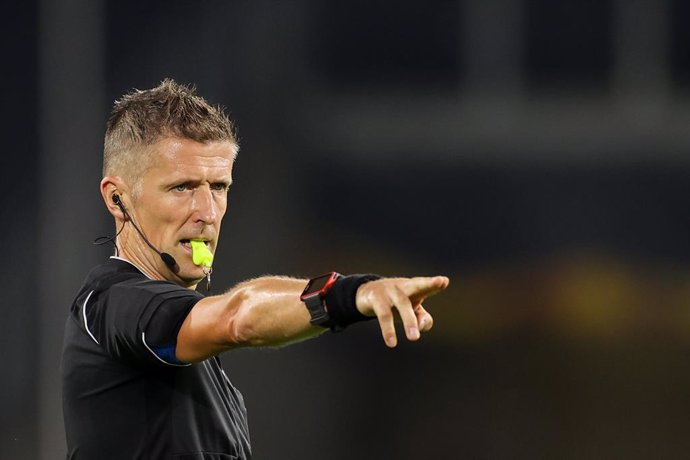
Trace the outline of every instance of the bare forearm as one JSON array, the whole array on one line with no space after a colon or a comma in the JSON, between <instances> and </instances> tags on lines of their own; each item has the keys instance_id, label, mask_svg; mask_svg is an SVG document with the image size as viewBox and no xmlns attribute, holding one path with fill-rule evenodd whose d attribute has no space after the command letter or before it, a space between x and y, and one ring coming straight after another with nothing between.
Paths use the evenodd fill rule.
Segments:
<instances>
[{"instance_id":1,"label":"bare forearm","mask_svg":"<svg viewBox=\"0 0 690 460\"><path fill-rule=\"evenodd\" d=\"M280 277L262 277L242 283L226 294L230 302L235 304L235 311L231 335L237 340L239 346L278 346L306 339L320 334L328 330L310 325L310 315L304 304L300 299L300 295L308 280Z\"/></svg>"},{"instance_id":2,"label":"bare forearm","mask_svg":"<svg viewBox=\"0 0 690 460\"><path fill-rule=\"evenodd\" d=\"M262 277L239 284L225 294L202 299L191 309L178 334L176 353L179 360L185 362L197 362L232 348L254 346L279 346L317 336L328 329L310 325L310 313L299 297L308 280L280 277ZM389 347L396 347L397 339L393 319L395 314L399 315L405 327L405 335L410 340L418 340L421 332L431 330L433 319L421 304L425 299L445 289L449 282L447 277L391 278L368 282L357 289L353 307L366 316L377 316L384 339Z\"/></svg>"},{"instance_id":3,"label":"bare forearm","mask_svg":"<svg viewBox=\"0 0 690 460\"><path fill-rule=\"evenodd\" d=\"M325 329L311 325L308 311L299 296L308 281L282 277L262 277L239 284L225 294L204 298L195 305L186 318L178 334L176 354L181 362L198 362L217 354L237 347L260 346L278 346L306 339L324 332Z\"/></svg>"}]
</instances>

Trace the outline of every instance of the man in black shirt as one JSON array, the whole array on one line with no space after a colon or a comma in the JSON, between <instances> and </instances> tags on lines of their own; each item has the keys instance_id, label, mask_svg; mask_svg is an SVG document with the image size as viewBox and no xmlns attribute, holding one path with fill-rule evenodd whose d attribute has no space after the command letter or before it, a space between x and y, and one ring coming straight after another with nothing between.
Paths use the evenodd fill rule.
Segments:
<instances>
[{"instance_id":1,"label":"man in black shirt","mask_svg":"<svg viewBox=\"0 0 690 460\"><path fill-rule=\"evenodd\" d=\"M371 318L378 319L385 343L392 348L398 343L392 318L399 314L408 340L415 340L432 326L432 318L421 305L424 299L445 289L449 281L446 277L382 278L372 275L343 276L333 273L311 280L267 276L243 282L222 295L205 297L194 289L204 279L210 280L212 255L217 245L238 147L231 124L221 109L212 106L188 88L167 79L154 89L132 92L115 103L105 135L103 177L100 188L106 207L115 219L116 256L91 270L75 299L66 325L63 356L63 402L69 459L251 459L246 411L241 394L235 389L223 371L217 354L238 347L284 345Z\"/></svg>"}]
</instances>

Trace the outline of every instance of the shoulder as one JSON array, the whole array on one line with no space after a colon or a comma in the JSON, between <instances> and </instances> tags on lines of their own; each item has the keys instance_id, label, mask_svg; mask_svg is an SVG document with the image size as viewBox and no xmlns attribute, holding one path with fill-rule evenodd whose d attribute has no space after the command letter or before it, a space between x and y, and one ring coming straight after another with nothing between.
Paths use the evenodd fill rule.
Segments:
<instances>
[{"instance_id":1,"label":"shoulder","mask_svg":"<svg viewBox=\"0 0 690 460\"><path fill-rule=\"evenodd\" d=\"M93 268L87 277L84 287L86 291L93 290L97 292L112 291L121 294L125 293L138 294L162 295L166 297L175 297L186 296L204 298L201 293L164 280L154 280L149 278L144 274L132 263L124 259L112 256L107 262Z\"/></svg>"},{"instance_id":2,"label":"shoulder","mask_svg":"<svg viewBox=\"0 0 690 460\"><path fill-rule=\"evenodd\" d=\"M129 262L123 259L113 257L104 263L93 268L87 276L73 303L73 313L88 303L90 311L103 309L113 311L124 307L129 310L136 305L141 309L157 308L161 304L167 301L181 300L195 302L205 297L200 293L170 282L150 279Z\"/></svg>"}]
</instances>

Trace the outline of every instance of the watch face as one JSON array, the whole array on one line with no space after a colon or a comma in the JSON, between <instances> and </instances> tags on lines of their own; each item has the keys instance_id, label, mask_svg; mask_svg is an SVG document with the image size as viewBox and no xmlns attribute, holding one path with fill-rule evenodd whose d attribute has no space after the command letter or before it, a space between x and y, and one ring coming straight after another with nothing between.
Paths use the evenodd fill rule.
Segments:
<instances>
[{"instance_id":1,"label":"watch face","mask_svg":"<svg viewBox=\"0 0 690 460\"><path fill-rule=\"evenodd\" d=\"M338 275L335 273L330 273L311 279L302 294L302 297L311 295L317 293L321 292L324 288L329 287L336 280Z\"/></svg>"}]
</instances>

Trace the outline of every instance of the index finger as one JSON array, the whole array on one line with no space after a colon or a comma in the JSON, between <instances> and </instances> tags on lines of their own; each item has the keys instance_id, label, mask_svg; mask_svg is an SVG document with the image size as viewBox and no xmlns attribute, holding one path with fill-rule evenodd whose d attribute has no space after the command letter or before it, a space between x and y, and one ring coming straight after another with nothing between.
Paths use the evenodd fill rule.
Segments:
<instances>
[{"instance_id":1,"label":"index finger","mask_svg":"<svg viewBox=\"0 0 690 460\"><path fill-rule=\"evenodd\" d=\"M417 300L429 297L438 293L447 288L449 284L449 278L444 276L435 276L433 277L416 277L408 279L401 287L404 293L412 300Z\"/></svg>"}]
</instances>

